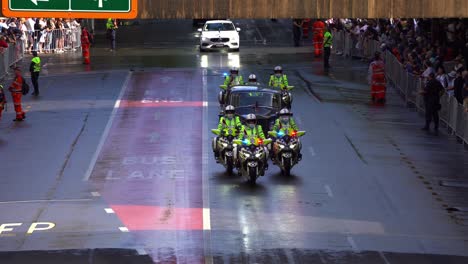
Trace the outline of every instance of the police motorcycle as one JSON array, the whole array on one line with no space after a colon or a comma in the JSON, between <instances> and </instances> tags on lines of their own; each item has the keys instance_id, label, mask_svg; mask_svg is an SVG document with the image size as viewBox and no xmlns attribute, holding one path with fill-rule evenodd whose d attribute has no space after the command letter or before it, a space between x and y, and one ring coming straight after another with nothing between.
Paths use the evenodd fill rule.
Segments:
<instances>
[{"instance_id":1,"label":"police motorcycle","mask_svg":"<svg viewBox=\"0 0 468 264\"><path fill-rule=\"evenodd\" d=\"M274 143L272 145L272 150L273 154L272 157L273 163L281 169L281 173L285 176L289 176L291 170L302 158L300 152L302 145L299 138L305 134L305 131L296 131L292 129L288 129L288 131L278 130L280 131L269 131L268 135L275 139Z\"/></svg>"},{"instance_id":2,"label":"police motorcycle","mask_svg":"<svg viewBox=\"0 0 468 264\"><path fill-rule=\"evenodd\" d=\"M289 109L291 109L293 99L292 94L290 91L295 87L293 86L285 86L287 87L282 87L280 90L281 100L282 104L282 108L285 107Z\"/></svg>"},{"instance_id":3,"label":"police motorcycle","mask_svg":"<svg viewBox=\"0 0 468 264\"><path fill-rule=\"evenodd\" d=\"M234 137L233 135L223 136L221 135L221 131L218 129L211 129L212 133L218 136L219 136L217 142L215 137L213 140L213 147L219 150L219 162L225 167L228 174L228 175L232 175L233 174L234 164L234 147L233 143Z\"/></svg>"},{"instance_id":4,"label":"police motorcycle","mask_svg":"<svg viewBox=\"0 0 468 264\"><path fill-rule=\"evenodd\" d=\"M268 153L265 147L273 141L271 139L267 139L263 140L256 137L248 139L249 138L243 139L245 140L236 139L232 141L241 149L238 151L234 151L235 155L236 155L235 159L238 163L238 172L248 183L255 184L258 177L264 176L268 159Z\"/></svg>"},{"instance_id":5,"label":"police motorcycle","mask_svg":"<svg viewBox=\"0 0 468 264\"><path fill-rule=\"evenodd\" d=\"M280 86L281 100L282 104L281 108L285 108L291 109L293 99L292 94L290 91L295 87L293 86L286 86L281 83ZM283 75L283 70L281 66L276 66L274 69L274 75ZM273 86L271 82L268 84L271 86ZM272 87L272 89L277 89L276 87Z\"/></svg>"},{"instance_id":6,"label":"police motorcycle","mask_svg":"<svg viewBox=\"0 0 468 264\"><path fill-rule=\"evenodd\" d=\"M223 109L226 103L226 99L229 98L230 93L231 91L231 87L243 84L239 81L242 80L242 77L238 75L239 71L240 70L236 67L232 67L230 71L231 75L230 76L226 73L223 74L224 78L225 79L229 77L231 78L231 80L229 84L223 84L218 86L221 90L218 95L218 100L221 108ZM234 74L236 77L233 78Z\"/></svg>"}]
</instances>

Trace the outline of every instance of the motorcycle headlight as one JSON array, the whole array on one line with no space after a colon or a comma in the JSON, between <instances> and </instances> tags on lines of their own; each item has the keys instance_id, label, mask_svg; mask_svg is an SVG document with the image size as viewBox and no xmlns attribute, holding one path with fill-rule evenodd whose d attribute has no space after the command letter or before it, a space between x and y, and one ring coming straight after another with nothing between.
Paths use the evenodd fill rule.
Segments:
<instances>
[{"instance_id":1,"label":"motorcycle headlight","mask_svg":"<svg viewBox=\"0 0 468 264\"><path fill-rule=\"evenodd\" d=\"M290 147L291 149L295 148L296 144L291 144Z\"/></svg>"},{"instance_id":2,"label":"motorcycle headlight","mask_svg":"<svg viewBox=\"0 0 468 264\"><path fill-rule=\"evenodd\" d=\"M285 147L284 145L280 144L278 144L279 148L282 149Z\"/></svg>"},{"instance_id":3,"label":"motorcycle headlight","mask_svg":"<svg viewBox=\"0 0 468 264\"><path fill-rule=\"evenodd\" d=\"M243 153L243 155L247 158L251 157L250 156L250 154L248 153Z\"/></svg>"},{"instance_id":4,"label":"motorcycle headlight","mask_svg":"<svg viewBox=\"0 0 468 264\"><path fill-rule=\"evenodd\" d=\"M256 153L255 156L256 158L260 158L262 154L263 153Z\"/></svg>"},{"instance_id":5,"label":"motorcycle headlight","mask_svg":"<svg viewBox=\"0 0 468 264\"><path fill-rule=\"evenodd\" d=\"M223 148L227 148L228 144L226 143L222 143Z\"/></svg>"}]
</instances>

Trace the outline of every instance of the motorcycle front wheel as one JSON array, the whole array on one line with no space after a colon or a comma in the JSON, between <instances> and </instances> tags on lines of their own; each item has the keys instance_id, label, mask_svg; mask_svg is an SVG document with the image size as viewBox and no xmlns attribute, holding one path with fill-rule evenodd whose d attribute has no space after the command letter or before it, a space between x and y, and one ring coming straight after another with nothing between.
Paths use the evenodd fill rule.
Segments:
<instances>
[{"instance_id":1,"label":"motorcycle front wheel","mask_svg":"<svg viewBox=\"0 0 468 264\"><path fill-rule=\"evenodd\" d=\"M247 181L251 184L256 184L257 175L257 171L256 168L252 167L249 167L248 172L249 180Z\"/></svg>"}]
</instances>

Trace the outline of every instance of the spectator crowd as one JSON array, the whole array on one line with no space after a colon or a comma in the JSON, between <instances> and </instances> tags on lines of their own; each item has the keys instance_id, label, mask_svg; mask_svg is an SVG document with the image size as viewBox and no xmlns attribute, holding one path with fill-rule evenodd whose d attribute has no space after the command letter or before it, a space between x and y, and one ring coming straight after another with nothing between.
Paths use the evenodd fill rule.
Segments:
<instances>
[{"instance_id":1,"label":"spectator crowd","mask_svg":"<svg viewBox=\"0 0 468 264\"><path fill-rule=\"evenodd\" d=\"M468 113L468 19L381 19L371 20L349 19L330 19L328 22L335 32L343 30L349 33L353 39L355 44L354 48L361 51L367 49L371 39L379 42L381 51L390 51L403 66L408 73L427 79L431 73L435 74L437 80L442 84L448 95L455 97L459 103L463 105Z\"/></svg>"},{"instance_id":2,"label":"spectator crowd","mask_svg":"<svg viewBox=\"0 0 468 264\"><path fill-rule=\"evenodd\" d=\"M0 36L0 52L3 52L8 46L8 44L16 44L20 43L23 47L23 50L28 53L32 53L32 51L36 51L39 53L63 53L66 51L76 51L76 49L80 47L80 38L81 32L80 21L76 19L48 18L0 18L0 27L1 31Z\"/></svg>"}]
</instances>

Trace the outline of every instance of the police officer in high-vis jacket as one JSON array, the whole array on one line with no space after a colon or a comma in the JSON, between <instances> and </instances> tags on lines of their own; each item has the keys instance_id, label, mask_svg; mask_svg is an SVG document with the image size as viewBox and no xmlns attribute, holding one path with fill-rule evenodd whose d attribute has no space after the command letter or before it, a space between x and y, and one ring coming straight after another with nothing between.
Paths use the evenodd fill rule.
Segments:
<instances>
[{"instance_id":1,"label":"police officer in high-vis jacket","mask_svg":"<svg viewBox=\"0 0 468 264\"><path fill-rule=\"evenodd\" d=\"M287 88L289 84L288 85L288 80L286 74L283 74L283 71L281 66L276 66L274 69L274 74L271 75L269 81L269 86L282 89Z\"/></svg>"},{"instance_id":2,"label":"police officer in high-vis jacket","mask_svg":"<svg viewBox=\"0 0 468 264\"><path fill-rule=\"evenodd\" d=\"M37 96L39 95L39 84L38 82L39 76L41 69L41 61L40 57L38 57L37 51L33 51L32 54L33 54L33 58L32 58L29 70L31 74L31 80L34 88L34 92L31 94Z\"/></svg>"},{"instance_id":3,"label":"police officer in high-vis jacket","mask_svg":"<svg viewBox=\"0 0 468 264\"><path fill-rule=\"evenodd\" d=\"M236 138L242 128L242 124L239 117L235 113L235 107L231 105L227 105L225 109L224 114L225 115L220 118L217 129L221 132L220 136L222 137L233 136L233 138ZM217 149L219 137L215 137L213 144L213 151L216 159L218 162L219 154L219 149Z\"/></svg>"},{"instance_id":4,"label":"police officer in high-vis jacket","mask_svg":"<svg viewBox=\"0 0 468 264\"><path fill-rule=\"evenodd\" d=\"M243 77L240 75L239 74L239 68L235 67L232 67L230 70L230 75L226 76L224 82L226 89L237 85L243 85L244 83Z\"/></svg>"}]
</instances>

